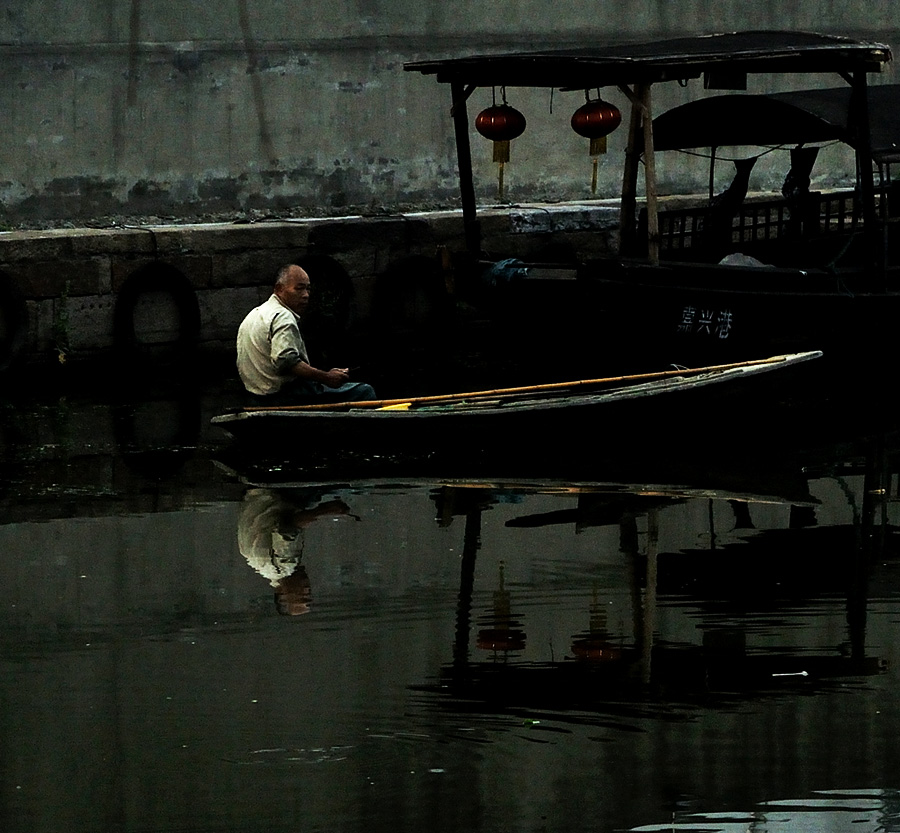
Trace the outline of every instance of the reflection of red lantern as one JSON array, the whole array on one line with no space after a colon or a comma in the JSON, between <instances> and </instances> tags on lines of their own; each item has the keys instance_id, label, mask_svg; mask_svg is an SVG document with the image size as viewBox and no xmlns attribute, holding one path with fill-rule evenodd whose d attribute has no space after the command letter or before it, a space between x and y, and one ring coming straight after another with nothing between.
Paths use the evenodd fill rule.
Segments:
<instances>
[{"instance_id":1,"label":"reflection of red lantern","mask_svg":"<svg viewBox=\"0 0 900 833\"><path fill-rule=\"evenodd\" d=\"M526 643L526 634L512 615L510 593L504 588L504 565L502 561L499 566L499 586L493 595L493 607L492 614L486 623L488 626L478 631L477 645L480 649L506 653L524 650Z\"/></svg>"},{"instance_id":2,"label":"reflection of red lantern","mask_svg":"<svg viewBox=\"0 0 900 833\"><path fill-rule=\"evenodd\" d=\"M499 198L503 199L503 176L505 163L509 161L510 155L510 141L523 133L526 127L526 120L523 114L508 104L504 103L489 107L480 112L476 118L475 123L476 130L483 136L493 141L493 161L499 164L498 176L499 192Z\"/></svg>"},{"instance_id":3,"label":"reflection of red lantern","mask_svg":"<svg viewBox=\"0 0 900 833\"><path fill-rule=\"evenodd\" d=\"M479 629L477 640L477 647L481 649L505 653L525 650L526 642L526 633L519 629L502 628Z\"/></svg>"},{"instance_id":4,"label":"reflection of red lantern","mask_svg":"<svg viewBox=\"0 0 900 833\"><path fill-rule=\"evenodd\" d=\"M606 152L606 136L617 128L621 122L621 113L617 107L599 98L593 101L589 100L572 115L571 122L572 129L580 135L590 139L590 154L593 158L592 193L596 192L598 156Z\"/></svg>"},{"instance_id":5,"label":"reflection of red lantern","mask_svg":"<svg viewBox=\"0 0 900 833\"><path fill-rule=\"evenodd\" d=\"M622 657L622 651L603 640L588 635L574 640L571 647L577 659L595 662L619 661Z\"/></svg>"}]
</instances>

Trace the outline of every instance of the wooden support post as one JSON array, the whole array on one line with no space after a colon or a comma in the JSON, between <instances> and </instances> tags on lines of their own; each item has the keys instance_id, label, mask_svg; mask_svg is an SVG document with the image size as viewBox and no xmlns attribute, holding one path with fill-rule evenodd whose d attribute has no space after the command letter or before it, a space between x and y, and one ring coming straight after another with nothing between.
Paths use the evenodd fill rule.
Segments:
<instances>
[{"instance_id":1,"label":"wooden support post","mask_svg":"<svg viewBox=\"0 0 900 833\"><path fill-rule=\"evenodd\" d=\"M652 265L658 265L659 257L658 199L655 162L655 155L652 124L651 84L646 84L641 88L643 127L645 179L647 214L648 260Z\"/></svg>"},{"instance_id":2,"label":"wooden support post","mask_svg":"<svg viewBox=\"0 0 900 833\"><path fill-rule=\"evenodd\" d=\"M848 122L856 126L855 144L860 196L862 202L865 246L867 265L873 272L873 290L883 292L886 288L884 237L879 233L878 216L875 206L875 193L869 117L867 77L865 71L858 71L849 79L852 85L850 112Z\"/></svg>"},{"instance_id":3,"label":"wooden support post","mask_svg":"<svg viewBox=\"0 0 900 833\"><path fill-rule=\"evenodd\" d=\"M655 266L659 261L659 240L656 174L652 122L651 84L643 83L636 86L634 91L624 86L618 87L632 102L628 141L623 179L620 213L620 253L633 255L636 241L636 199L637 171L642 149L644 158L647 219L647 258Z\"/></svg>"},{"instance_id":4,"label":"wooden support post","mask_svg":"<svg viewBox=\"0 0 900 833\"><path fill-rule=\"evenodd\" d=\"M462 83L454 80L451 84L452 104L451 114L453 119L457 152L460 189L466 245L471 256L477 259L481 254L481 243L480 224L477 218L477 209L475 196L467 111L467 100L475 88L473 85L465 89Z\"/></svg>"},{"instance_id":5,"label":"wooden support post","mask_svg":"<svg viewBox=\"0 0 900 833\"><path fill-rule=\"evenodd\" d=\"M623 86L621 90L631 102L631 109L624 166L620 210L620 240L619 249L621 255L631 255L635 254L637 225L636 208L636 188L639 159L641 112L641 104L631 90Z\"/></svg>"}]
</instances>

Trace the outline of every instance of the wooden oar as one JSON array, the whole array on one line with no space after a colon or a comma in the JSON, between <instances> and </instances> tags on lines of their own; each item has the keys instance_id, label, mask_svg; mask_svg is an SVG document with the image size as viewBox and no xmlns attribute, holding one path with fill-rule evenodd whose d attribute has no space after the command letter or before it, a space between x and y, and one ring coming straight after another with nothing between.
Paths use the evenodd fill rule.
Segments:
<instances>
[{"instance_id":1,"label":"wooden oar","mask_svg":"<svg viewBox=\"0 0 900 833\"><path fill-rule=\"evenodd\" d=\"M410 397L386 400L370 400L302 405L270 406L253 406L243 409L247 411L298 411L337 410L367 408L388 408L392 406L431 404L495 396L503 396L517 394L539 393L598 386L622 382L647 381L669 377L689 375L783 362L788 357L781 355L765 359L696 368L675 369L657 372L554 383L451 394Z\"/></svg>"}]
</instances>

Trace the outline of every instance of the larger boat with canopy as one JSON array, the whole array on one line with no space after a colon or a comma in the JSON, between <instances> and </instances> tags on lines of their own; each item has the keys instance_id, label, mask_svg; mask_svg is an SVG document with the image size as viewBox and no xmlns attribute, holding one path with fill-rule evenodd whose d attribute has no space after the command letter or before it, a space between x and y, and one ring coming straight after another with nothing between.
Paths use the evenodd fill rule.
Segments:
<instances>
[{"instance_id":1,"label":"larger boat with canopy","mask_svg":"<svg viewBox=\"0 0 900 833\"><path fill-rule=\"evenodd\" d=\"M829 367L871 365L890 345L900 313L900 185L891 178L892 167L900 161L900 85L876 83L893 58L889 45L815 33L758 31L690 37L639 44L588 45L572 49L425 60L407 64L404 69L433 77L450 88L468 257L479 269L506 256L483 251L473 172L467 102L477 88L537 87L589 95L607 88L626 98L632 112L621 121L628 134L622 169L617 252L564 265L578 276L577 304L566 298L573 329L598 352L627 346L629 355L650 352L662 360L702 363L805 350L822 350ZM688 149L710 157L710 194L680 202L661 198L657 180L658 155ZM791 152L780 193L752 194L751 175L756 160L776 147ZM573 128L592 139L599 154L603 137L620 123L600 96L571 120ZM846 182L849 187L815 189L810 183L824 181L815 168L820 149L837 142L849 149L850 171L828 171L828 182ZM673 83L687 90L692 100L655 115L654 90ZM811 87L788 92L748 93L751 76L761 76L756 86L774 86L774 77L803 78ZM723 159L734 160L734 180L722 194L712 193L713 170ZM506 124L478 130L502 144ZM519 263L519 274L527 274L530 263ZM541 303L550 309L552 296L542 296Z\"/></svg>"}]
</instances>

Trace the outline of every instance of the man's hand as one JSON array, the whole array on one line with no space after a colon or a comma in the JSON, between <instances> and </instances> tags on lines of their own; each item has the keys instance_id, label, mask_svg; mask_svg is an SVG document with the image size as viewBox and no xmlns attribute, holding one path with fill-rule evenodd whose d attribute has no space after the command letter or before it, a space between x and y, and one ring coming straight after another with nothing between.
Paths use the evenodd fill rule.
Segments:
<instances>
[{"instance_id":1,"label":"man's hand","mask_svg":"<svg viewBox=\"0 0 900 833\"><path fill-rule=\"evenodd\" d=\"M318 382L330 388L337 388L349 381L349 373L347 368L332 368L331 370L325 371L315 368L306 363L301 361L291 368L291 373L295 376L311 381Z\"/></svg>"},{"instance_id":2,"label":"man's hand","mask_svg":"<svg viewBox=\"0 0 900 833\"><path fill-rule=\"evenodd\" d=\"M337 388L349 381L349 373L347 368L333 368L324 373L324 378L320 381L328 387Z\"/></svg>"}]
</instances>

